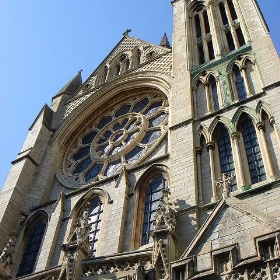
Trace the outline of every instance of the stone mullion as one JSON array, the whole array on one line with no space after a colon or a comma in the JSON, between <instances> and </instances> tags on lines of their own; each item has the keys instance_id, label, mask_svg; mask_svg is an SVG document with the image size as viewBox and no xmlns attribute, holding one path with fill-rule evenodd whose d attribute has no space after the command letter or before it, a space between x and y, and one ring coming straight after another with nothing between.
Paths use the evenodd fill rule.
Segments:
<instances>
[{"instance_id":1,"label":"stone mullion","mask_svg":"<svg viewBox=\"0 0 280 280\"><path fill-rule=\"evenodd\" d=\"M244 66L240 68L241 74L243 78L246 90L248 96L251 96L252 95L250 90L250 86L248 82L246 71L246 67Z\"/></svg>"},{"instance_id":2,"label":"stone mullion","mask_svg":"<svg viewBox=\"0 0 280 280\"><path fill-rule=\"evenodd\" d=\"M230 31L232 35L235 47L237 49L239 48L239 44L238 39L236 34L235 29L233 25L233 20L232 20L228 5L227 1L223 2L225 3L225 8L228 19L229 24L230 28Z\"/></svg>"},{"instance_id":3,"label":"stone mullion","mask_svg":"<svg viewBox=\"0 0 280 280\"><path fill-rule=\"evenodd\" d=\"M221 50L222 52L221 54L228 52L228 45L226 35L224 30L224 26L220 11L219 6L217 3L216 13L217 19L215 22L217 22L218 26L219 26L218 31L219 29L219 34L218 41L222 46ZM218 23L217 21L218 19Z\"/></svg>"},{"instance_id":4,"label":"stone mullion","mask_svg":"<svg viewBox=\"0 0 280 280\"><path fill-rule=\"evenodd\" d=\"M215 54L217 58L221 58L222 52L219 42L223 42L223 40L219 40L219 30L216 24L218 16L217 14L217 10L213 1L212 0L209 4L209 10L208 8L209 14L209 21L211 34L213 39L212 38L213 45L215 52Z\"/></svg>"},{"instance_id":5,"label":"stone mullion","mask_svg":"<svg viewBox=\"0 0 280 280\"><path fill-rule=\"evenodd\" d=\"M262 158L264 159L264 165L267 177L267 178L271 179L274 178L274 174L273 165L270 157L270 153L268 148L264 130L265 128L262 122L260 122L256 125L260 135L259 144L261 151Z\"/></svg>"},{"instance_id":6,"label":"stone mullion","mask_svg":"<svg viewBox=\"0 0 280 280\"><path fill-rule=\"evenodd\" d=\"M213 142L209 142L207 143L207 147L209 154L210 161L211 179L212 195L211 202L214 202L218 200L216 185L215 174L215 169L214 154L214 150L215 144Z\"/></svg>"},{"instance_id":7,"label":"stone mullion","mask_svg":"<svg viewBox=\"0 0 280 280\"><path fill-rule=\"evenodd\" d=\"M203 197L202 179L202 170L201 161L202 149L199 147L197 147L196 150L197 168L197 175L198 193L198 204L200 205L204 204Z\"/></svg>"},{"instance_id":8,"label":"stone mullion","mask_svg":"<svg viewBox=\"0 0 280 280\"><path fill-rule=\"evenodd\" d=\"M235 173L237 185L238 189L239 189L243 186L245 186L245 180L242 166L242 162L240 152L238 140L239 140L239 135L235 132L231 134L232 144L233 156L235 169L236 171Z\"/></svg>"},{"instance_id":9,"label":"stone mullion","mask_svg":"<svg viewBox=\"0 0 280 280\"><path fill-rule=\"evenodd\" d=\"M201 31L202 35L201 37L203 46L204 56L205 62L208 62L209 60L209 56L207 43L205 39L206 37L205 25L204 23L203 12L200 12L199 15L200 23L201 27Z\"/></svg>"},{"instance_id":10,"label":"stone mullion","mask_svg":"<svg viewBox=\"0 0 280 280\"><path fill-rule=\"evenodd\" d=\"M217 91L219 103L219 107L220 109L222 108L224 104L223 99L221 88L221 83L219 78L216 79L217 85Z\"/></svg>"}]
</instances>

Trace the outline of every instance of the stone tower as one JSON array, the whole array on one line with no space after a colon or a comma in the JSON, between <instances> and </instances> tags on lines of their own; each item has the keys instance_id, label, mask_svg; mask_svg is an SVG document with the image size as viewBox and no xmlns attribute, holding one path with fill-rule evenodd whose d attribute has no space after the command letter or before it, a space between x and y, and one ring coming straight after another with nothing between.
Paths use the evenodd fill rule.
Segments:
<instances>
[{"instance_id":1,"label":"stone tower","mask_svg":"<svg viewBox=\"0 0 280 280\"><path fill-rule=\"evenodd\" d=\"M128 31L103 61L83 83L80 72L52 98L51 106L45 105L34 121L21 151L13 162L12 168L0 195L0 279L74 279L177 279L280 279L280 221L279 217L280 177L280 100L280 61L272 42L264 19L255 0L173 0L174 26L172 49L165 34L158 46L129 36Z\"/></svg>"}]
</instances>

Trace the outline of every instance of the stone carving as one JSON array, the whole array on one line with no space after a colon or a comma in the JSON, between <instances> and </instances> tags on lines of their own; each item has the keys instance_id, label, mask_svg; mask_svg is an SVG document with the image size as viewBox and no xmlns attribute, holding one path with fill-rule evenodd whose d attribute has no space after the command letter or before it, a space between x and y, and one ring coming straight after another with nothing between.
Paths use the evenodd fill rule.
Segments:
<instances>
[{"instance_id":1,"label":"stone carving","mask_svg":"<svg viewBox=\"0 0 280 280\"><path fill-rule=\"evenodd\" d=\"M223 173L222 173L220 177L216 182L217 187L223 188L222 195L223 199L225 199L229 196L230 190L230 186L233 179L233 176L231 174Z\"/></svg>"},{"instance_id":2,"label":"stone carving","mask_svg":"<svg viewBox=\"0 0 280 280\"><path fill-rule=\"evenodd\" d=\"M165 229L174 230L176 225L175 207L174 203L170 202L169 200L170 190L167 188L162 190L163 194L163 195L158 206L157 211L156 209L155 219L153 223L155 232L156 230Z\"/></svg>"},{"instance_id":3,"label":"stone carving","mask_svg":"<svg viewBox=\"0 0 280 280\"><path fill-rule=\"evenodd\" d=\"M0 275L3 274L8 276L11 272L11 268L13 264L13 256L16 236L15 231L9 235L10 237L8 242L7 243L0 256Z\"/></svg>"}]
</instances>

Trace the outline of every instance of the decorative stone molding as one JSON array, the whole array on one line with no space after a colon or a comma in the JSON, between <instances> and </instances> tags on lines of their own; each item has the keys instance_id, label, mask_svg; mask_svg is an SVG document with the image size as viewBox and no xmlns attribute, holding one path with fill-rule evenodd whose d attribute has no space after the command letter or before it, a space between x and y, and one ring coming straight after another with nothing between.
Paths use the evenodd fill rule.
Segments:
<instances>
[{"instance_id":1,"label":"decorative stone molding","mask_svg":"<svg viewBox=\"0 0 280 280\"><path fill-rule=\"evenodd\" d=\"M2 276L4 280L7 277L11 276L11 270L13 263L13 256L15 244L16 235L14 230L9 236L10 237L0 256L0 280Z\"/></svg>"}]
</instances>

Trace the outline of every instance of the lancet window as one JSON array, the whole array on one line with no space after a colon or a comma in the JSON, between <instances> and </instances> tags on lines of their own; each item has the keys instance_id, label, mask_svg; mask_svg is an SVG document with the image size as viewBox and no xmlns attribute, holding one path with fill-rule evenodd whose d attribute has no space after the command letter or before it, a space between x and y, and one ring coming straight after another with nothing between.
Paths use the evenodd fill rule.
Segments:
<instances>
[{"instance_id":1,"label":"lancet window","mask_svg":"<svg viewBox=\"0 0 280 280\"><path fill-rule=\"evenodd\" d=\"M252 62L251 58L245 57L239 57L234 63L229 74L230 80L232 87L233 95L233 99L237 101L241 101L245 100L249 97L258 93L262 92L261 80L258 73L257 68L254 62Z\"/></svg>"},{"instance_id":2,"label":"lancet window","mask_svg":"<svg viewBox=\"0 0 280 280\"><path fill-rule=\"evenodd\" d=\"M207 7L200 6L198 7L197 7L194 13L193 22L194 27L195 31L195 43L197 51L197 56L198 64L202 64L211 60L215 59L215 54L212 40L211 29L208 12L206 8Z\"/></svg>"},{"instance_id":3,"label":"lancet window","mask_svg":"<svg viewBox=\"0 0 280 280\"><path fill-rule=\"evenodd\" d=\"M42 243L46 228L46 220L42 218L39 218L29 225L28 226L25 235L24 239L25 239L20 263L17 272L16 277L24 276L33 272L35 267L36 262L39 254Z\"/></svg>"},{"instance_id":4,"label":"lancet window","mask_svg":"<svg viewBox=\"0 0 280 280\"><path fill-rule=\"evenodd\" d=\"M249 171L251 183L253 184L262 181L266 179L265 167L263 162L260 148L255 128L250 118L246 116L240 122L240 130L242 134L242 137Z\"/></svg>"},{"instance_id":5,"label":"lancet window","mask_svg":"<svg viewBox=\"0 0 280 280\"><path fill-rule=\"evenodd\" d=\"M219 8L220 12L221 20L223 24L223 29L225 33L227 44L228 51L231 51L240 47L246 44L243 32L240 23L234 2L233 0L224 0L219 3Z\"/></svg>"},{"instance_id":6,"label":"lancet window","mask_svg":"<svg viewBox=\"0 0 280 280\"><path fill-rule=\"evenodd\" d=\"M142 234L141 245L149 244L152 240L151 236L149 236L149 232L153 229L153 223L156 211L157 208L163 195L162 194L162 190L167 187L167 183L165 178L163 176L159 175L150 181L146 190L145 196L144 207L143 217Z\"/></svg>"}]
</instances>

